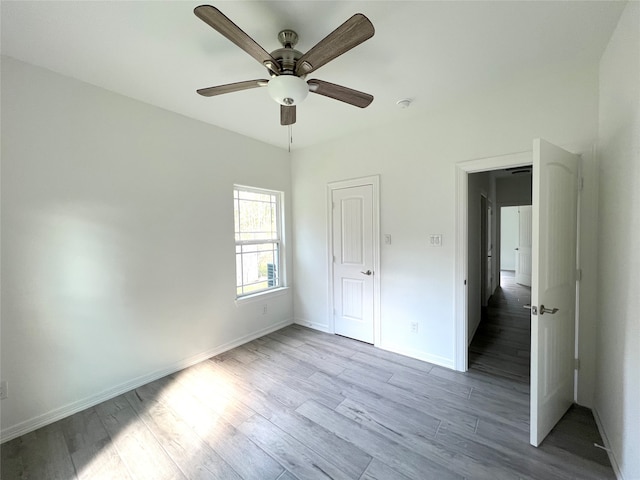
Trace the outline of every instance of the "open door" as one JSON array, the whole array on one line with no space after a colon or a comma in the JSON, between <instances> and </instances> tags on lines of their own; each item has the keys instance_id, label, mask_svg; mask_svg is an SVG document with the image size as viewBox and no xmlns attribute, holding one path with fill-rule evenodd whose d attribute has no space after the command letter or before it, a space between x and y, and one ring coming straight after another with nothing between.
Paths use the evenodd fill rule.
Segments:
<instances>
[{"instance_id":1,"label":"open door","mask_svg":"<svg viewBox=\"0 0 640 480\"><path fill-rule=\"evenodd\" d=\"M574 388L574 357L576 278L576 262L578 173L579 157L537 138L533 145L533 168L532 269L531 362L530 444L538 446L572 404Z\"/></svg>"},{"instance_id":2,"label":"open door","mask_svg":"<svg viewBox=\"0 0 640 480\"><path fill-rule=\"evenodd\" d=\"M494 278L493 277L493 250L492 227L493 218L492 205L491 201L487 199L486 212L486 217L484 223L484 228L486 231L486 244L483 253L487 257L485 258L486 266L485 279L484 305L488 305L489 300L494 292L493 287Z\"/></svg>"},{"instance_id":3,"label":"open door","mask_svg":"<svg viewBox=\"0 0 640 480\"><path fill-rule=\"evenodd\" d=\"M486 312L485 310L494 291L493 286L493 263L492 252L493 248L492 231L492 202L483 194L480 195L480 206L481 210L480 215L480 276L480 303L483 310L483 318Z\"/></svg>"},{"instance_id":4,"label":"open door","mask_svg":"<svg viewBox=\"0 0 640 480\"><path fill-rule=\"evenodd\" d=\"M526 286L531 287L532 278L532 206L520 206L518 209L518 246L516 249L516 256L515 275L516 283Z\"/></svg>"}]
</instances>

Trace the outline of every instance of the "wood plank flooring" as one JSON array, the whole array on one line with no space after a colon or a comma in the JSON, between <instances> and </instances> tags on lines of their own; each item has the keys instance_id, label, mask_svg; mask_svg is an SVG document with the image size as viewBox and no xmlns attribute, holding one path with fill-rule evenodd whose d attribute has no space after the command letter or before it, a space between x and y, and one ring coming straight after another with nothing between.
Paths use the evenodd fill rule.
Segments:
<instances>
[{"instance_id":1,"label":"wood plank flooring","mask_svg":"<svg viewBox=\"0 0 640 480\"><path fill-rule=\"evenodd\" d=\"M539 449L528 445L528 386L508 375L492 376L475 368L464 374L374 348L367 344L293 325L11 441L1 446L1 476L3 480L26 479L254 479L258 480L333 479L393 480L420 479L615 479L611 469L591 443L600 442L588 409L574 408Z\"/></svg>"},{"instance_id":2,"label":"wood plank flooring","mask_svg":"<svg viewBox=\"0 0 640 480\"><path fill-rule=\"evenodd\" d=\"M516 284L514 272L508 271L501 271L501 285L492 296L483 318L474 336L469 349L469 368L529 385L530 380L530 311L524 308L524 304L531 304L531 288Z\"/></svg>"}]
</instances>

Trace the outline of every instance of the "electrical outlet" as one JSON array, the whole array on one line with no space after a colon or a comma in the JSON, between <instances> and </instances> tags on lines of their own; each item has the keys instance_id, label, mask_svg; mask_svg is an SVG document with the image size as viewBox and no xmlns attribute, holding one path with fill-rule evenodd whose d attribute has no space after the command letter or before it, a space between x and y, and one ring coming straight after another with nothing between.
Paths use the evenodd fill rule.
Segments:
<instances>
[{"instance_id":1,"label":"electrical outlet","mask_svg":"<svg viewBox=\"0 0 640 480\"><path fill-rule=\"evenodd\" d=\"M262 315L266 315L268 311L268 307L267 304L264 304L262 310Z\"/></svg>"},{"instance_id":2,"label":"electrical outlet","mask_svg":"<svg viewBox=\"0 0 640 480\"><path fill-rule=\"evenodd\" d=\"M412 322L411 325L411 333L418 333L418 322Z\"/></svg>"},{"instance_id":3,"label":"electrical outlet","mask_svg":"<svg viewBox=\"0 0 640 480\"><path fill-rule=\"evenodd\" d=\"M1 381L0 384L0 399L4 399L8 397L8 385L7 381Z\"/></svg>"},{"instance_id":4,"label":"electrical outlet","mask_svg":"<svg viewBox=\"0 0 640 480\"><path fill-rule=\"evenodd\" d=\"M384 237L384 244L389 245L391 245L392 241L391 236L390 234L385 234Z\"/></svg>"}]
</instances>

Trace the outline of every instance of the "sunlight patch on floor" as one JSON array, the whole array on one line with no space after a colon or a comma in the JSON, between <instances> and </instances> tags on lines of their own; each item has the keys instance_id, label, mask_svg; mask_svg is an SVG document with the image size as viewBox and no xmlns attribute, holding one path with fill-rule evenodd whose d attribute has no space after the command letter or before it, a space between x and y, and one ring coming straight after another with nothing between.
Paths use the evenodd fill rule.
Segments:
<instances>
[{"instance_id":1,"label":"sunlight patch on floor","mask_svg":"<svg viewBox=\"0 0 640 480\"><path fill-rule=\"evenodd\" d=\"M148 459L165 457L154 455L152 446L157 448L156 439L163 449L182 451L186 457L197 457L206 444L212 446L229 435L230 424L223 420L227 411L234 403L236 392L228 378L209 369L204 362L139 388L111 401L112 413L103 421L115 425L110 431L111 438L84 451L75 453L73 458L79 479L118 478L125 470L136 478L143 473L146 478L153 478L168 467ZM198 463L197 458L190 458L186 460ZM113 433L113 428L121 428L117 433Z\"/></svg>"}]
</instances>

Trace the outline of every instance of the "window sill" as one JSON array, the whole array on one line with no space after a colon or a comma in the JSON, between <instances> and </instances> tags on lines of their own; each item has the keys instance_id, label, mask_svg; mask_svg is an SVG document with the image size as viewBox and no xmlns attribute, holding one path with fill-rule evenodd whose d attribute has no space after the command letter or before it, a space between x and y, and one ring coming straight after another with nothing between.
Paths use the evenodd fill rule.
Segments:
<instances>
[{"instance_id":1,"label":"window sill","mask_svg":"<svg viewBox=\"0 0 640 480\"><path fill-rule=\"evenodd\" d=\"M267 299L276 297L284 295L288 293L289 287L283 287L277 288L261 292L255 294L238 297L234 300L237 306L248 303L251 303L259 301L263 301Z\"/></svg>"}]
</instances>

